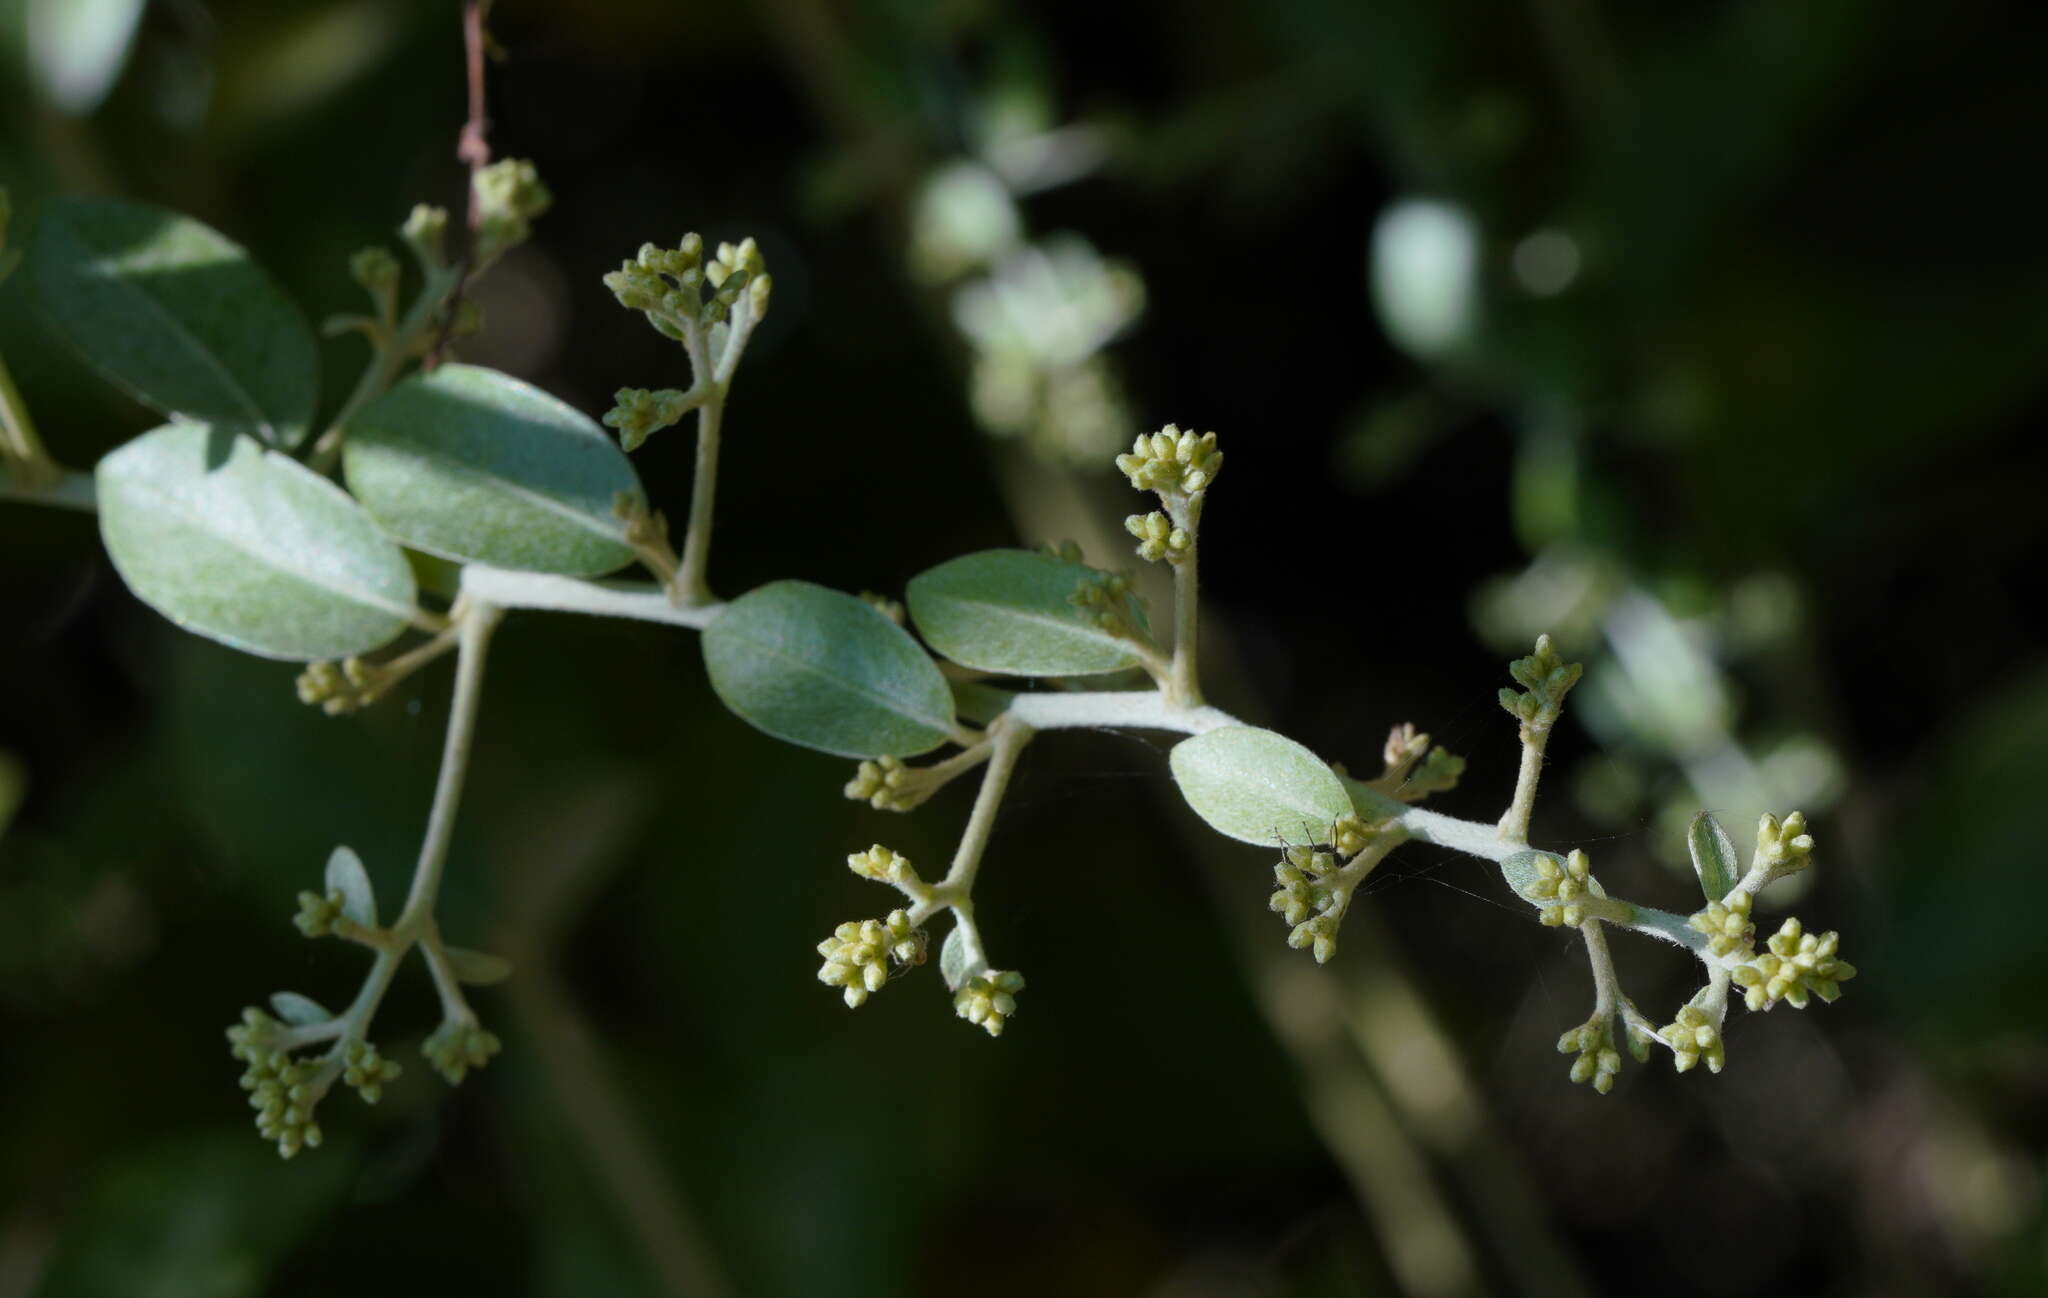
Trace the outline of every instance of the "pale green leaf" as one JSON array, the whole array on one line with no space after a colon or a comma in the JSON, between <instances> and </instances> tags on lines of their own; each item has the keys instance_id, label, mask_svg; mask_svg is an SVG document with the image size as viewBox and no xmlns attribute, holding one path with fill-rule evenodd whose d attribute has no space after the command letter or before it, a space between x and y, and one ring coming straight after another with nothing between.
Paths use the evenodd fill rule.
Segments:
<instances>
[{"instance_id":1,"label":"pale green leaf","mask_svg":"<svg viewBox=\"0 0 2048 1298\"><path fill-rule=\"evenodd\" d=\"M366 928L374 928L377 924L377 911L372 883L363 864L357 854L348 846L338 846L332 851L325 869L324 882L327 893L341 892L343 900L343 914L352 921Z\"/></svg>"},{"instance_id":2,"label":"pale green leaf","mask_svg":"<svg viewBox=\"0 0 2048 1298\"><path fill-rule=\"evenodd\" d=\"M1097 674L1128 669L1139 664L1130 644L1101 630L1070 598L1102 576L1095 569L1033 552L1013 549L986 551L959 557L921 574L909 583L906 603L920 633L936 652L967 667L1009 675L1062 676Z\"/></svg>"},{"instance_id":3,"label":"pale green leaf","mask_svg":"<svg viewBox=\"0 0 2048 1298\"><path fill-rule=\"evenodd\" d=\"M590 577L615 570L634 560L614 504L621 494L644 502L642 487L628 458L592 419L532 385L486 368L452 364L409 378L363 408L348 423L344 454L346 481L381 527L407 545L442 557L515 569Z\"/></svg>"},{"instance_id":4,"label":"pale green leaf","mask_svg":"<svg viewBox=\"0 0 2048 1298\"><path fill-rule=\"evenodd\" d=\"M803 581L779 581L750 592L726 608L703 632L703 649L712 686L729 709L765 733L804 746L850 757L908 756L932 750L947 740L954 716L950 691L933 661L902 628L866 601Z\"/></svg>"},{"instance_id":5,"label":"pale green leaf","mask_svg":"<svg viewBox=\"0 0 2048 1298\"><path fill-rule=\"evenodd\" d=\"M1694 868L1707 901L1722 901L1741 878L1735 848L1729 836L1711 815L1703 811L1694 818L1688 830L1688 845Z\"/></svg>"},{"instance_id":6,"label":"pale green leaf","mask_svg":"<svg viewBox=\"0 0 2048 1298\"><path fill-rule=\"evenodd\" d=\"M1504 881L1518 895L1533 901L1543 901L1531 891L1542 876L1538 870L1538 861L1549 860L1560 874L1566 869L1566 860L1556 854L1530 849L1510 855L1500 861L1500 868Z\"/></svg>"},{"instance_id":7,"label":"pale green leaf","mask_svg":"<svg viewBox=\"0 0 2048 1298\"><path fill-rule=\"evenodd\" d=\"M41 309L64 339L103 375L160 411L258 437L270 445L290 449L304 440L314 409L319 375L314 338L298 311L242 248L203 224L158 208L107 200L61 199L45 206L28 249L28 277Z\"/></svg>"},{"instance_id":8,"label":"pale green leaf","mask_svg":"<svg viewBox=\"0 0 2048 1298\"><path fill-rule=\"evenodd\" d=\"M1171 771L1189 805L1216 831L1241 841L1266 845L1328 843L1332 825L1351 811L1351 803L1336 774L1310 751L1287 737L1262 729L1232 726L1213 730L1178 743L1169 756Z\"/></svg>"},{"instance_id":9,"label":"pale green leaf","mask_svg":"<svg viewBox=\"0 0 2048 1298\"><path fill-rule=\"evenodd\" d=\"M117 570L134 594L177 624L230 646L267 657L295 660L334 659L369 651L400 635L415 614L416 587L401 552L340 488L291 459L242 436L226 434L199 424L171 424L137 438L104 457L95 471L102 538Z\"/></svg>"},{"instance_id":10,"label":"pale green leaf","mask_svg":"<svg viewBox=\"0 0 2048 1298\"><path fill-rule=\"evenodd\" d=\"M939 964L942 977L949 990L957 991L964 985L969 960L965 931L957 922L942 944Z\"/></svg>"},{"instance_id":11,"label":"pale green leaf","mask_svg":"<svg viewBox=\"0 0 2048 1298\"><path fill-rule=\"evenodd\" d=\"M494 984L507 978L514 970L511 962L499 956L467 948L447 946L444 953L457 980L463 983L480 986Z\"/></svg>"},{"instance_id":12,"label":"pale green leaf","mask_svg":"<svg viewBox=\"0 0 2048 1298\"><path fill-rule=\"evenodd\" d=\"M302 1026L328 1022L333 1018L332 1013L312 999L296 992L280 991L271 996L270 1003L278 1018L289 1025Z\"/></svg>"}]
</instances>

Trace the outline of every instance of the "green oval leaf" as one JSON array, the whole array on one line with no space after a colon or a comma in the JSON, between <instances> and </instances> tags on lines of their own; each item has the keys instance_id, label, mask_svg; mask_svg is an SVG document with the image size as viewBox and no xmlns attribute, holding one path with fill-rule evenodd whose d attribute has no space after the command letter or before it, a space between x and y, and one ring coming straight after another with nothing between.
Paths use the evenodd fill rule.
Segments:
<instances>
[{"instance_id":1,"label":"green oval leaf","mask_svg":"<svg viewBox=\"0 0 2048 1298\"><path fill-rule=\"evenodd\" d=\"M1106 634L1070 601L1070 597L1100 577L1094 568L1027 551L1004 548L957 557L914 578L907 587L907 605L920 633L937 653L968 667L1011 675L1058 676L1098 674L1128 669L1139 664L1129 642Z\"/></svg>"},{"instance_id":2,"label":"green oval leaf","mask_svg":"<svg viewBox=\"0 0 2048 1298\"><path fill-rule=\"evenodd\" d=\"M278 1018L285 1023L295 1027L328 1022L334 1017L326 1008L310 998L296 992L280 991L271 996L270 1003Z\"/></svg>"},{"instance_id":3,"label":"green oval leaf","mask_svg":"<svg viewBox=\"0 0 2048 1298\"><path fill-rule=\"evenodd\" d=\"M1351 803L1337 775L1308 749L1284 736L1262 729L1235 726L1216 729L1180 742L1169 754L1171 771L1189 805L1216 831L1241 841L1266 845L1328 843L1332 824L1351 811Z\"/></svg>"},{"instance_id":4,"label":"green oval leaf","mask_svg":"<svg viewBox=\"0 0 2048 1298\"><path fill-rule=\"evenodd\" d=\"M616 570L634 560L613 504L621 492L644 501L644 491L628 458L591 418L538 388L487 368L452 364L406 379L349 420L343 460L349 486L381 527L411 547L448 558L571 576L593 576Z\"/></svg>"},{"instance_id":5,"label":"green oval leaf","mask_svg":"<svg viewBox=\"0 0 2048 1298\"><path fill-rule=\"evenodd\" d=\"M904 630L866 601L804 581L775 581L739 598L710 623L701 638L711 685L728 708L760 730L781 739L834 754L853 757L908 756L928 751L947 741L953 721L952 698L946 682L931 659Z\"/></svg>"},{"instance_id":6,"label":"green oval leaf","mask_svg":"<svg viewBox=\"0 0 2048 1298\"><path fill-rule=\"evenodd\" d=\"M327 893L339 892L343 897L342 913L350 920L366 928L377 927L377 913L373 886L366 870L357 853L347 846L338 846L331 853L325 869L324 888Z\"/></svg>"},{"instance_id":7,"label":"green oval leaf","mask_svg":"<svg viewBox=\"0 0 2048 1298\"><path fill-rule=\"evenodd\" d=\"M335 659L369 651L397 637L416 612L415 582L398 546L381 534L348 494L302 465L243 436L183 423L159 428L109 453L95 470L102 538L118 572L136 595L179 626L250 653L289 660Z\"/></svg>"},{"instance_id":8,"label":"green oval leaf","mask_svg":"<svg viewBox=\"0 0 2048 1298\"><path fill-rule=\"evenodd\" d=\"M47 97L66 113L77 115L91 112L108 96L127 58L142 16L145 0L29 0L27 19L28 49L33 70Z\"/></svg>"},{"instance_id":9,"label":"green oval leaf","mask_svg":"<svg viewBox=\"0 0 2048 1298\"><path fill-rule=\"evenodd\" d=\"M969 959L964 929L956 923L942 944L939 963L941 975L948 989L957 992L965 984Z\"/></svg>"},{"instance_id":10,"label":"green oval leaf","mask_svg":"<svg viewBox=\"0 0 2048 1298\"><path fill-rule=\"evenodd\" d=\"M1705 898L1712 903L1723 900L1739 881L1740 873L1735 848L1729 836L1711 815L1703 811L1694 818L1688 830L1688 845L1693 864Z\"/></svg>"},{"instance_id":11,"label":"green oval leaf","mask_svg":"<svg viewBox=\"0 0 2048 1298\"><path fill-rule=\"evenodd\" d=\"M43 312L86 362L145 403L165 413L252 435L270 445L290 450L305 439L319 386L315 340L298 310L240 246L200 222L151 206L102 200L62 199L46 205L28 248L29 279Z\"/></svg>"}]
</instances>

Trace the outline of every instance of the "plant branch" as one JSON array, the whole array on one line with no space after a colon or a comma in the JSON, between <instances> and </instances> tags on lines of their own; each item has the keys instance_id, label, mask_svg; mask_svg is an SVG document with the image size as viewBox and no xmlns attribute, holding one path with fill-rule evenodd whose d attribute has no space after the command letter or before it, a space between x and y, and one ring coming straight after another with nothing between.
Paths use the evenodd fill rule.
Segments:
<instances>
[{"instance_id":1,"label":"plant branch","mask_svg":"<svg viewBox=\"0 0 2048 1298\"><path fill-rule=\"evenodd\" d=\"M60 507L91 513L97 510L95 481L91 474L61 468L53 480L34 486L19 480L14 471L4 464L0 464L0 500Z\"/></svg>"},{"instance_id":2,"label":"plant branch","mask_svg":"<svg viewBox=\"0 0 2048 1298\"><path fill-rule=\"evenodd\" d=\"M1197 662L1199 618L1198 592L1199 522L1206 495L1205 490L1184 498L1165 497L1173 523L1188 532L1190 543L1184 555L1174 565L1174 599L1175 629L1172 661L1166 689L1176 703L1182 706L1197 707L1203 704Z\"/></svg>"},{"instance_id":3,"label":"plant branch","mask_svg":"<svg viewBox=\"0 0 2048 1298\"><path fill-rule=\"evenodd\" d=\"M50 457L41 442L26 404L4 360L0 356L0 465L10 466L10 477L16 488L25 493L35 493L49 488L60 479L64 471Z\"/></svg>"},{"instance_id":4,"label":"plant branch","mask_svg":"<svg viewBox=\"0 0 2048 1298\"><path fill-rule=\"evenodd\" d=\"M458 657L455 686L435 796L410 891L403 911L391 930L402 941L435 933L432 917L468 767L480 699L485 662L490 638L502 616L502 609L472 594L458 615Z\"/></svg>"},{"instance_id":5,"label":"plant branch","mask_svg":"<svg viewBox=\"0 0 2048 1298\"><path fill-rule=\"evenodd\" d=\"M696 461L689 514L679 568L672 587L675 601L683 610L697 610L718 605L707 581L710 536L713 524L722 417L726 396L725 384L714 381L698 411ZM690 349L694 366L702 349Z\"/></svg>"},{"instance_id":6,"label":"plant branch","mask_svg":"<svg viewBox=\"0 0 2048 1298\"><path fill-rule=\"evenodd\" d=\"M1521 756L1515 791L1510 806L1499 823L1497 831L1499 837L1518 846L1527 846L1529 828L1550 728L1524 725L1520 728Z\"/></svg>"},{"instance_id":7,"label":"plant branch","mask_svg":"<svg viewBox=\"0 0 2048 1298\"><path fill-rule=\"evenodd\" d=\"M548 574L522 572L469 563L462 570L462 592L503 609L532 609L641 620L702 630L725 606L717 603L677 608L662 587L642 582L596 582Z\"/></svg>"}]
</instances>

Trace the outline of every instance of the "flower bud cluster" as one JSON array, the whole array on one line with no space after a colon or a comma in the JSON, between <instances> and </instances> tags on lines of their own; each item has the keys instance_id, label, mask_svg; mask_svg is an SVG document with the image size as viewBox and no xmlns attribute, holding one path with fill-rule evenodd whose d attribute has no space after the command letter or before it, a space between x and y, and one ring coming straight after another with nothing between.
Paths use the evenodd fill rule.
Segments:
<instances>
[{"instance_id":1,"label":"flower bud cluster","mask_svg":"<svg viewBox=\"0 0 2048 1298\"><path fill-rule=\"evenodd\" d=\"M954 996L954 1005L957 1016L983 1028L992 1037L1000 1036L1008 1019L1013 1016L1016 1008L1015 996L1023 990L1025 982L1021 974L1014 971L991 971L969 979Z\"/></svg>"},{"instance_id":2,"label":"flower bud cluster","mask_svg":"<svg viewBox=\"0 0 2048 1298\"><path fill-rule=\"evenodd\" d=\"M298 912L293 922L303 935L309 938L319 938L335 934L338 925L350 922L345 917L346 900L339 888L322 894L304 890L298 894Z\"/></svg>"},{"instance_id":3,"label":"flower bud cluster","mask_svg":"<svg viewBox=\"0 0 2048 1298\"><path fill-rule=\"evenodd\" d=\"M503 1047L496 1036L472 1020L448 1020L422 1043L422 1053L450 1085L459 1085L470 1070L483 1068Z\"/></svg>"},{"instance_id":4,"label":"flower bud cluster","mask_svg":"<svg viewBox=\"0 0 2048 1298\"><path fill-rule=\"evenodd\" d=\"M1810 866L1814 840L1808 832L1804 813L1792 812L1782 823L1768 813L1760 818L1755 851L1751 867L1752 873L1761 871L1767 881L1802 871Z\"/></svg>"},{"instance_id":5,"label":"flower bud cluster","mask_svg":"<svg viewBox=\"0 0 2048 1298\"><path fill-rule=\"evenodd\" d=\"M926 939L923 930L912 926L907 912L898 908L883 919L843 923L815 949L825 959L817 974L821 983L842 988L846 1006L857 1009L870 995L882 989L891 975L891 963L900 969L923 964L926 957Z\"/></svg>"},{"instance_id":6,"label":"flower bud cluster","mask_svg":"<svg viewBox=\"0 0 2048 1298\"><path fill-rule=\"evenodd\" d=\"M1539 904L1539 920L1546 926L1578 927L1587 917L1586 901L1606 895L1590 873L1590 862L1583 850L1573 849L1561 867L1556 859L1548 855L1538 855L1534 863L1537 878L1526 888L1525 895Z\"/></svg>"},{"instance_id":7,"label":"flower bud cluster","mask_svg":"<svg viewBox=\"0 0 2048 1298\"><path fill-rule=\"evenodd\" d=\"M927 782L919 778L923 773L917 768L907 766L897 758L885 756L875 760L864 760L859 763L855 777L844 786L844 795L849 799L866 802L876 810L906 812L921 804L928 795ZM878 846L875 851L888 851Z\"/></svg>"},{"instance_id":8,"label":"flower bud cluster","mask_svg":"<svg viewBox=\"0 0 2048 1298\"><path fill-rule=\"evenodd\" d=\"M628 452L636 451L651 434L679 422L696 404L689 394L677 389L650 390L625 388L615 391L615 406L603 416L601 423L618 431L622 448Z\"/></svg>"},{"instance_id":9,"label":"flower bud cluster","mask_svg":"<svg viewBox=\"0 0 2048 1298\"><path fill-rule=\"evenodd\" d=\"M379 306L380 310L388 317L399 285L401 270L398 260L389 250L381 246L372 246L361 249L351 256L349 264L350 275L372 298Z\"/></svg>"},{"instance_id":10,"label":"flower bud cluster","mask_svg":"<svg viewBox=\"0 0 2048 1298\"><path fill-rule=\"evenodd\" d=\"M1453 789L1463 774L1465 760L1441 748L1431 748L1431 736L1418 732L1413 723L1401 723L1391 729L1383 749L1383 772L1370 783L1375 790L1407 802L1419 801L1433 793Z\"/></svg>"},{"instance_id":11,"label":"flower bud cluster","mask_svg":"<svg viewBox=\"0 0 2048 1298\"><path fill-rule=\"evenodd\" d=\"M1549 635L1538 636L1533 655L1510 662L1509 673L1524 688L1522 692L1507 688L1500 689L1498 697L1502 707L1517 718L1524 729L1534 732L1548 732L1561 711L1565 696L1582 676L1582 664L1567 663L1557 654Z\"/></svg>"},{"instance_id":12,"label":"flower bud cluster","mask_svg":"<svg viewBox=\"0 0 2048 1298\"><path fill-rule=\"evenodd\" d=\"M849 855L847 859L848 868L860 877L901 887L921 885L921 880L909 858L876 843L866 851Z\"/></svg>"},{"instance_id":13,"label":"flower bud cluster","mask_svg":"<svg viewBox=\"0 0 2048 1298\"><path fill-rule=\"evenodd\" d=\"M1797 918L1790 918L1767 941L1766 950L1730 971L1733 980L1745 989L1745 1004L1753 1011L1773 1008L1781 999L1803 1009L1811 994L1831 1003L1840 995L1840 984L1856 976L1855 966L1837 957L1839 933L1832 931L1817 935L1805 932Z\"/></svg>"},{"instance_id":14,"label":"flower bud cluster","mask_svg":"<svg viewBox=\"0 0 2048 1298\"><path fill-rule=\"evenodd\" d=\"M1137 490L1191 496L1206 489L1219 475L1224 455L1218 450L1215 432L1199 435L1181 430L1170 423L1154 434L1137 436L1129 453L1117 456L1116 463Z\"/></svg>"},{"instance_id":15,"label":"flower bud cluster","mask_svg":"<svg viewBox=\"0 0 2048 1298\"><path fill-rule=\"evenodd\" d=\"M417 259L423 271L434 271L446 267L446 232L448 224L448 214L445 208L418 203L412 210L400 230L400 236Z\"/></svg>"},{"instance_id":16,"label":"flower bud cluster","mask_svg":"<svg viewBox=\"0 0 2048 1298\"><path fill-rule=\"evenodd\" d=\"M1125 528L1139 543L1136 552L1140 558L1149 562L1163 561L1177 565L1192 553L1194 538L1186 528L1177 526L1163 512L1154 511L1148 514L1128 516L1124 521Z\"/></svg>"},{"instance_id":17,"label":"flower bud cluster","mask_svg":"<svg viewBox=\"0 0 2048 1298\"><path fill-rule=\"evenodd\" d=\"M296 693L301 703L318 706L329 716L345 715L372 704L388 689L393 680L375 665L359 657L352 656L339 662L312 662L296 678Z\"/></svg>"},{"instance_id":18,"label":"flower bud cluster","mask_svg":"<svg viewBox=\"0 0 2048 1298\"><path fill-rule=\"evenodd\" d=\"M324 1135L312 1115L324 1086L316 1085L317 1066L313 1062L295 1060L286 1050L278 1048L286 1030L283 1024L255 1007L244 1009L241 1022L227 1030L233 1056L247 1065L239 1086L250 1093L250 1105L256 1111L255 1124L264 1138L276 1142L281 1157L292 1158L303 1148L318 1147Z\"/></svg>"},{"instance_id":19,"label":"flower bud cluster","mask_svg":"<svg viewBox=\"0 0 2048 1298\"><path fill-rule=\"evenodd\" d=\"M343 1082L356 1091L365 1103L376 1104L381 1098L383 1085L401 1075L403 1069L397 1061L383 1058L374 1044L362 1039L349 1040L343 1055L344 1069L342 1075Z\"/></svg>"},{"instance_id":20,"label":"flower bud cluster","mask_svg":"<svg viewBox=\"0 0 2048 1298\"><path fill-rule=\"evenodd\" d=\"M1332 879L1341 866L1335 855L1304 846L1287 848L1274 870L1277 889L1269 899L1269 907L1293 927L1287 942L1294 949L1310 948L1318 964L1325 963L1334 955L1338 930L1348 905L1350 888Z\"/></svg>"},{"instance_id":21,"label":"flower bud cluster","mask_svg":"<svg viewBox=\"0 0 2048 1298\"><path fill-rule=\"evenodd\" d=\"M473 177L473 193L477 202L478 226L472 270L479 270L531 237L531 222L545 212L552 203L552 195L541 181L533 162L520 159L505 159L477 170Z\"/></svg>"},{"instance_id":22,"label":"flower bud cluster","mask_svg":"<svg viewBox=\"0 0 2048 1298\"><path fill-rule=\"evenodd\" d=\"M635 258L603 278L623 307L644 312L657 330L673 340L687 342L691 332L730 322L737 305L744 299L753 319L765 315L773 286L755 242L750 238L737 245L722 242L709 262L704 261L702 237L693 233L684 236L676 249L662 249L650 243L643 245Z\"/></svg>"},{"instance_id":23,"label":"flower bud cluster","mask_svg":"<svg viewBox=\"0 0 2048 1298\"><path fill-rule=\"evenodd\" d=\"M1725 1047L1720 1024L1705 1007L1690 1003L1680 1008L1674 1022L1659 1029L1659 1037L1673 1049L1675 1066L1678 1072L1688 1071L1704 1060L1711 1072L1718 1074L1725 1066Z\"/></svg>"},{"instance_id":24,"label":"flower bud cluster","mask_svg":"<svg viewBox=\"0 0 2048 1298\"><path fill-rule=\"evenodd\" d=\"M1604 1095L1610 1091L1621 1064L1620 1055L1613 1045L1611 1016L1600 1016L1562 1034L1557 1043L1559 1053L1579 1053L1569 1073L1574 1083L1591 1085L1596 1092Z\"/></svg>"},{"instance_id":25,"label":"flower bud cluster","mask_svg":"<svg viewBox=\"0 0 2048 1298\"><path fill-rule=\"evenodd\" d=\"M1730 892L1724 901L1714 902L1688 918L1688 927L1708 937L1707 948L1713 956L1726 957L1750 950L1754 933L1752 922L1753 896L1745 890L1737 889Z\"/></svg>"}]
</instances>

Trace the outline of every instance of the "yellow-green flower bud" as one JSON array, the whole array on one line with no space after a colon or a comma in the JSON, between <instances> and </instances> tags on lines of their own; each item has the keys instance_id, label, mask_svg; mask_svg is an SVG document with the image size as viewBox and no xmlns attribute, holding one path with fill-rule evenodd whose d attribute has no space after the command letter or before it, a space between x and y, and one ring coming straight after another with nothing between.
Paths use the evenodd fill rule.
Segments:
<instances>
[{"instance_id":1,"label":"yellow-green flower bud","mask_svg":"<svg viewBox=\"0 0 2048 1298\"><path fill-rule=\"evenodd\" d=\"M1620 1053L1613 1047L1611 1016L1599 1016L1561 1035L1556 1046L1560 1053L1579 1053L1570 1070L1571 1081L1580 1084L1589 1084L1600 1094L1609 1094L1621 1064Z\"/></svg>"},{"instance_id":2,"label":"yellow-green flower bud","mask_svg":"<svg viewBox=\"0 0 2048 1298\"><path fill-rule=\"evenodd\" d=\"M844 1001L849 1008L857 1008L889 981L891 961L900 968L923 964L927 953L924 930L912 926L907 912L898 908L883 919L843 923L815 949L825 960L817 975L821 983L842 988Z\"/></svg>"},{"instance_id":3,"label":"yellow-green flower bud","mask_svg":"<svg viewBox=\"0 0 2048 1298\"><path fill-rule=\"evenodd\" d=\"M972 978L955 994L954 1003L957 1016L984 1028L992 1038L1000 1036L1008 1019L1013 1016L1016 1008L1016 996L1026 985L1020 973L992 970L983 975Z\"/></svg>"},{"instance_id":4,"label":"yellow-green flower bud","mask_svg":"<svg viewBox=\"0 0 2048 1298\"><path fill-rule=\"evenodd\" d=\"M452 1020L446 1022L422 1043L422 1052L450 1085L459 1085L470 1070L480 1069L501 1050L502 1044L496 1036L471 1020Z\"/></svg>"},{"instance_id":5,"label":"yellow-green flower bud","mask_svg":"<svg viewBox=\"0 0 2048 1298\"><path fill-rule=\"evenodd\" d=\"M898 886L918 882L919 878L909 858L896 853L884 846L876 844L866 851L849 855L846 861L850 870L861 877Z\"/></svg>"},{"instance_id":6,"label":"yellow-green flower bud","mask_svg":"<svg viewBox=\"0 0 2048 1298\"><path fill-rule=\"evenodd\" d=\"M1223 459L1213 432L1197 436L1169 423L1157 433L1139 436L1134 442L1131 452L1118 456L1116 462L1135 488L1144 491L1191 496L1205 490L1219 474Z\"/></svg>"}]
</instances>

